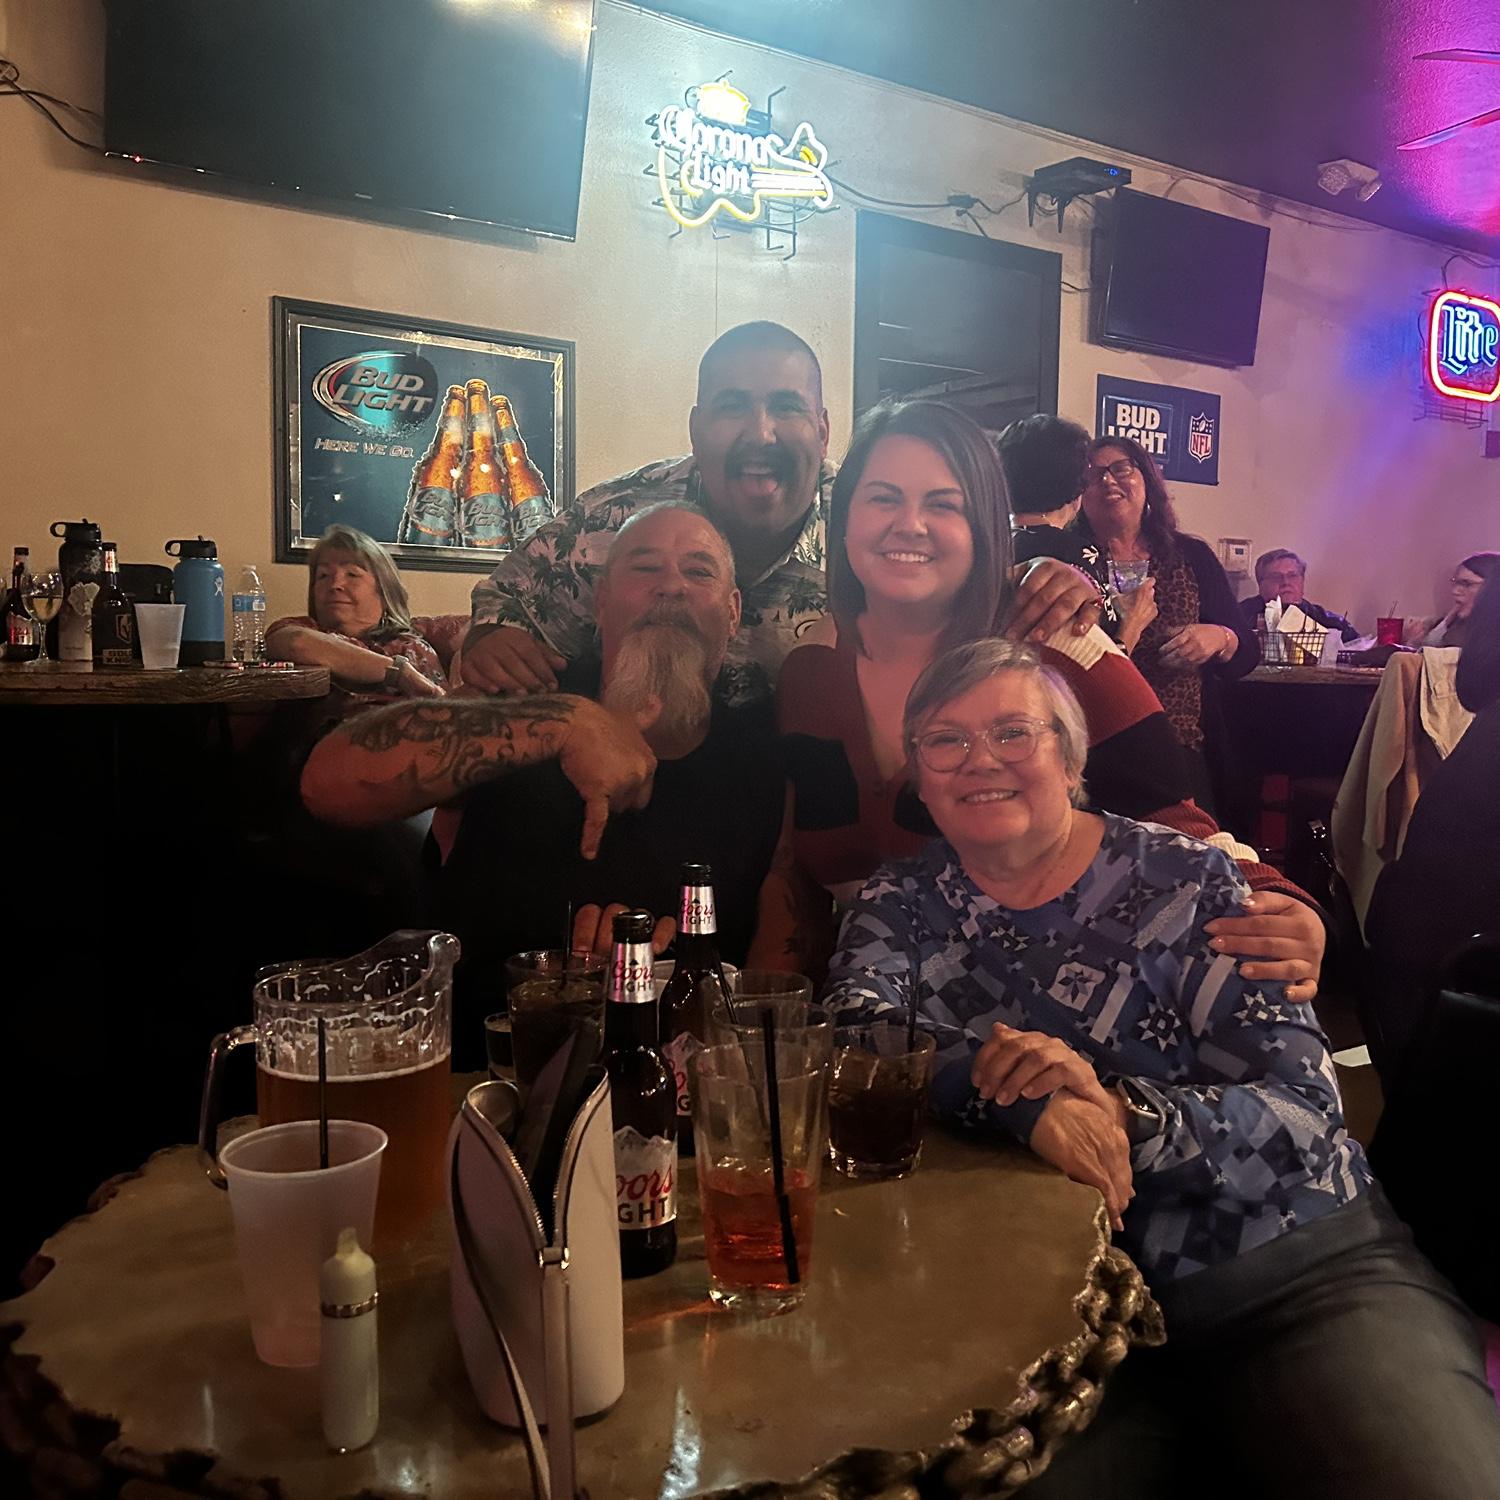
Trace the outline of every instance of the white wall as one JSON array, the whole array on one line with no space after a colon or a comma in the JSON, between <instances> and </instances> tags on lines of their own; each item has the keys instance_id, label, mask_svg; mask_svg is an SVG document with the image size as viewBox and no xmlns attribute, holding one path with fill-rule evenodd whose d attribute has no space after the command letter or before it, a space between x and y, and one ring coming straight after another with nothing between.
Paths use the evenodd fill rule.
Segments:
<instances>
[{"instance_id":1,"label":"white wall","mask_svg":"<svg viewBox=\"0 0 1500 1500\"><path fill-rule=\"evenodd\" d=\"M836 447L850 420L855 212L849 206L806 227L799 256L785 263L743 237L716 243L702 231L672 239L642 170L651 157L644 117L691 85L730 70L753 98L785 84L777 119L812 118L846 182L882 198L931 202L959 190L1004 203L1023 174L1081 144L824 66L746 45L604 0L599 9L579 242L514 240L500 247L160 184L84 155L18 99L0 103L0 542L50 552L47 523L84 514L101 517L133 561L156 558L163 538L202 531L217 537L227 568L272 556L271 298L275 293L577 341L577 478L585 485L662 454L684 451L697 356L719 330L765 315L794 326L821 352ZM1500 543L1500 462L1482 460L1480 434L1443 421L1413 422L1418 320L1425 292L1438 286L1443 249L1386 231L1320 227L1275 216L1257 366L1234 372L1104 350L1085 342L1086 297L1063 297L1060 409L1090 424L1098 371L1221 392L1224 404L1220 487L1178 486L1183 525L1212 539L1228 533L1301 550L1313 565L1310 593L1368 623L1396 597L1407 614L1431 609L1457 556ZM97 0L0 0L0 34L31 85L96 107L102 98L102 9ZM1063 251L1066 281L1087 284L1087 215L1075 208L1060 239L1051 223L1027 230L1023 203L986 224L991 234ZM462 574L408 573L419 611L465 609L471 579ZM1187 179L1173 196L1254 219L1260 210L1210 185ZM300 567L268 569L272 611L296 607L304 585ZM1095 147L1135 167L1137 186L1163 192L1174 174ZM1481 289L1495 280L1458 262L1454 272Z\"/></svg>"}]
</instances>

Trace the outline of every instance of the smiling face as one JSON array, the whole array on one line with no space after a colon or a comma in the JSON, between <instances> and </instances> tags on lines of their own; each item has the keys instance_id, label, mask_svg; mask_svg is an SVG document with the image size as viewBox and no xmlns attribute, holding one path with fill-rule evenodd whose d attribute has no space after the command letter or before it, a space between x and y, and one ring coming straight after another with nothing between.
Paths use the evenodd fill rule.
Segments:
<instances>
[{"instance_id":1,"label":"smiling face","mask_svg":"<svg viewBox=\"0 0 1500 1500\"><path fill-rule=\"evenodd\" d=\"M700 637L705 648L705 665L710 683L721 667L728 642L739 626L740 602L732 561L723 538L704 517L683 509L669 508L642 517L621 529L612 546L606 570L599 582L595 601L606 679L626 637L655 623L675 623Z\"/></svg>"},{"instance_id":2,"label":"smiling face","mask_svg":"<svg viewBox=\"0 0 1500 1500\"><path fill-rule=\"evenodd\" d=\"M321 629L359 638L379 625L383 617L384 607L378 585L372 573L351 555L331 550L320 555L313 577L314 618Z\"/></svg>"},{"instance_id":3,"label":"smiling face","mask_svg":"<svg viewBox=\"0 0 1500 1500\"><path fill-rule=\"evenodd\" d=\"M844 543L849 566L864 589L867 605L921 606L937 615L947 611L968 579L974 563L974 541L963 490L949 465L938 451L922 439L891 433L874 444L850 500Z\"/></svg>"},{"instance_id":4,"label":"smiling face","mask_svg":"<svg viewBox=\"0 0 1500 1500\"><path fill-rule=\"evenodd\" d=\"M1104 444L1094 453L1086 470L1082 504L1091 525L1098 534L1106 535L1139 528L1144 512L1146 493L1144 477L1127 451L1112 444Z\"/></svg>"},{"instance_id":5,"label":"smiling face","mask_svg":"<svg viewBox=\"0 0 1500 1500\"><path fill-rule=\"evenodd\" d=\"M776 536L797 524L814 502L829 432L817 367L803 352L764 346L727 352L707 364L690 422L692 449L703 486L705 506L736 546L743 540Z\"/></svg>"},{"instance_id":6,"label":"smiling face","mask_svg":"<svg viewBox=\"0 0 1500 1500\"><path fill-rule=\"evenodd\" d=\"M1034 673L1011 670L998 672L932 712L917 729L922 736L937 730L959 731L971 742L963 763L952 772L933 772L916 756L917 790L939 829L964 860L1004 845L1014 854L1039 856L1067 832L1071 818L1070 794L1078 782L1066 772L1059 735L1053 731L1039 734L1028 759L1006 763L997 756L983 736L993 725L1052 725L1054 716L1045 692Z\"/></svg>"},{"instance_id":7,"label":"smiling face","mask_svg":"<svg viewBox=\"0 0 1500 1500\"><path fill-rule=\"evenodd\" d=\"M1485 581L1481 576L1463 565L1459 565L1452 576L1452 594L1458 618L1466 619L1470 614L1479 592Z\"/></svg>"}]
</instances>

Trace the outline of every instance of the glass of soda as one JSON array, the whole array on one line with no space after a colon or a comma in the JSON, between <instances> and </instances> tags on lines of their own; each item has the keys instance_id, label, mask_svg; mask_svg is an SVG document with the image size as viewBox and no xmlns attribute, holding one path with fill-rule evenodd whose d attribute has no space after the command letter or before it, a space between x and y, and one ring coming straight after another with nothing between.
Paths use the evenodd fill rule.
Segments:
<instances>
[{"instance_id":1,"label":"glass of soda","mask_svg":"<svg viewBox=\"0 0 1500 1500\"><path fill-rule=\"evenodd\" d=\"M905 1024L876 1023L838 1028L835 1034L829 1085L830 1156L840 1172L851 1178L895 1179L910 1174L918 1164L935 1052L934 1037L918 1032L913 1047Z\"/></svg>"},{"instance_id":2,"label":"glass of soda","mask_svg":"<svg viewBox=\"0 0 1500 1500\"><path fill-rule=\"evenodd\" d=\"M778 1132L771 1131L771 1095L765 1051L735 1043L705 1048L696 1054L691 1065L691 1089L698 1179L711 1300L720 1307L771 1314L790 1310L802 1301L810 1274L815 1207L826 1142L826 1064L807 1039L790 1036L775 1041L774 1073ZM779 1175L775 1146L780 1145Z\"/></svg>"},{"instance_id":3,"label":"glass of soda","mask_svg":"<svg viewBox=\"0 0 1500 1500\"><path fill-rule=\"evenodd\" d=\"M601 1051L604 1025L606 960L597 954L562 950L535 950L516 954L506 961L507 988L516 1081L523 1092L530 1089L545 1064L574 1033L589 1027L595 1055Z\"/></svg>"}]
</instances>

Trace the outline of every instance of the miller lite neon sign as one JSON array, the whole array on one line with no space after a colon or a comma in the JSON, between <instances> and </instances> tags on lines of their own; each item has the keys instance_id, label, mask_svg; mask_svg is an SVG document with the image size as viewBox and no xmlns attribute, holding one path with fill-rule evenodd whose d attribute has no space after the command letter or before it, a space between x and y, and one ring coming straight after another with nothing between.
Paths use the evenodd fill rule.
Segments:
<instances>
[{"instance_id":1,"label":"miller lite neon sign","mask_svg":"<svg viewBox=\"0 0 1500 1500\"><path fill-rule=\"evenodd\" d=\"M700 228L722 212L748 225L762 219L769 204L779 201L826 209L832 202L832 186L825 172L828 152L807 122L800 123L788 139L769 129L751 129L749 98L723 81L689 89L686 106L667 106L654 117L657 176L665 209L682 228Z\"/></svg>"},{"instance_id":2,"label":"miller lite neon sign","mask_svg":"<svg viewBox=\"0 0 1500 1500\"><path fill-rule=\"evenodd\" d=\"M1445 290L1433 303L1428 338L1428 375L1435 389L1443 395L1468 401L1493 402L1500 398L1500 304L1469 293Z\"/></svg>"}]
</instances>

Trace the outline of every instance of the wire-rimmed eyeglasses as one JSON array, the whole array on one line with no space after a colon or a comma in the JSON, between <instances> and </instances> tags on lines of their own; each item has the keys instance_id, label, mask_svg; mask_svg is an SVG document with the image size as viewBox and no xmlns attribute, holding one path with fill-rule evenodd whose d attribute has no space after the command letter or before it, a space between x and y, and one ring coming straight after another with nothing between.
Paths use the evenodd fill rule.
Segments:
<instances>
[{"instance_id":1,"label":"wire-rimmed eyeglasses","mask_svg":"<svg viewBox=\"0 0 1500 1500\"><path fill-rule=\"evenodd\" d=\"M992 724L979 733L992 755L1003 763L1012 764L1027 760L1034 754L1041 735L1057 732L1057 724L1038 720L1009 719ZM920 761L927 769L939 773L955 772L965 763L976 740L968 732L955 728L938 728L916 736L913 741L913 747Z\"/></svg>"}]
</instances>

